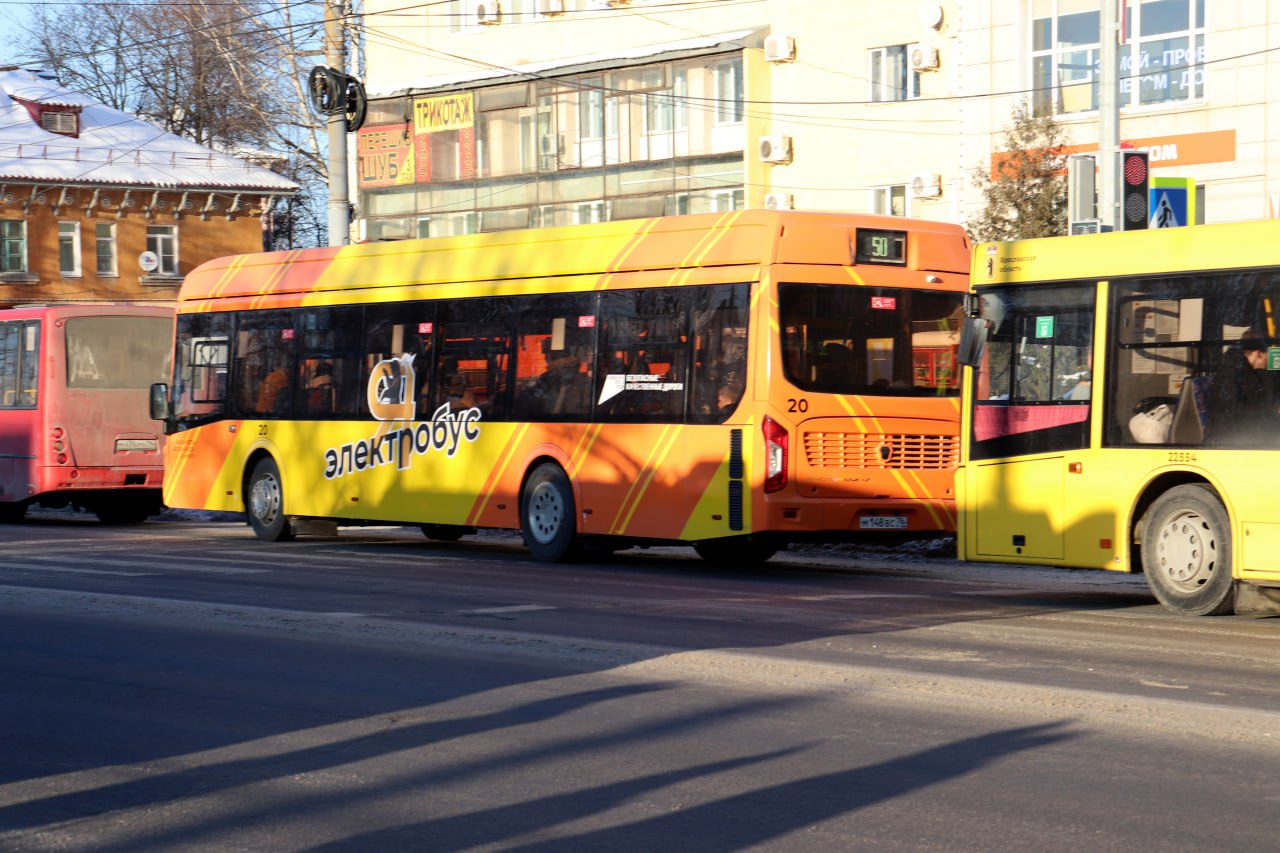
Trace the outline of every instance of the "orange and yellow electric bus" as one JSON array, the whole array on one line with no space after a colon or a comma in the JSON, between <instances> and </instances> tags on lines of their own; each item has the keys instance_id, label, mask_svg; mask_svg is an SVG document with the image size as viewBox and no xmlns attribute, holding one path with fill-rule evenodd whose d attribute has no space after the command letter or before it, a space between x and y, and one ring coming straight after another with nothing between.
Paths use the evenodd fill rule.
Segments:
<instances>
[{"instance_id":1,"label":"orange and yellow electric bus","mask_svg":"<svg viewBox=\"0 0 1280 853\"><path fill-rule=\"evenodd\" d=\"M957 478L960 512L958 539L961 558L1143 572L1156 599L1175 612L1196 616L1230 612L1242 595L1265 605L1265 587L1280 587L1280 519L1270 465L1280 465L1280 222L1271 221L1041 239L976 245L971 280L981 318L968 326L960 358L977 369L965 370L964 459ZM985 347L971 345L985 333Z\"/></svg>"},{"instance_id":2,"label":"orange and yellow electric bus","mask_svg":"<svg viewBox=\"0 0 1280 853\"><path fill-rule=\"evenodd\" d=\"M58 509L69 505L95 514L105 523L136 523L161 510L163 436L148 415L148 387L169 374L175 316L172 308L107 304L21 306L0 311L0 521L19 522L34 505Z\"/></svg>"},{"instance_id":3,"label":"orange and yellow electric bus","mask_svg":"<svg viewBox=\"0 0 1280 853\"><path fill-rule=\"evenodd\" d=\"M760 561L788 542L811 537L904 534L954 530L953 473L958 459L959 373L952 369L968 282L969 245L959 226L885 217L751 210L223 258L192 271L180 291L174 377L153 391L153 414L167 420L166 501L170 506L244 512L258 537L288 539L301 519L418 523L429 538L452 539L479 527L518 529L538 560L564 560L586 543L612 548L655 542L687 542L710 561Z\"/></svg>"}]
</instances>

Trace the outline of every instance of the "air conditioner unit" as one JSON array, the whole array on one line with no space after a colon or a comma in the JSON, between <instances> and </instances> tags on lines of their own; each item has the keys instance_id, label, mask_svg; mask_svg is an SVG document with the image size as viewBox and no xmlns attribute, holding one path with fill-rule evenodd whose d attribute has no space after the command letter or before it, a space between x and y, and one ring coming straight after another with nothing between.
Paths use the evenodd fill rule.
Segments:
<instances>
[{"instance_id":1,"label":"air conditioner unit","mask_svg":"<svg viewBox=\"0 0 1280 853\"><path fill-rule=\"evenodd\" d=\"M796 50L794 37L774 33L764 39L764 56L767 62L788 62L794 60Z\"/></svg>"},{"instance_id":2,"label":"air conditioner unit","mask_svg":"<svg viewBox=\"0 0 1280 853\"><path fill-rule=\"evenodd\" d=\"M500 5L498 0L480 0L474 4L473 10L476 22L482 25L496 25L500 23L501 15Z\"/></svg>"},{"instance_id":3,"label":"air conditioner unit","mask_svg":"<svg viewBox=\"0 0 1280 853\"><path fill-rule=\"evenodd\" d=\"M936 70L939 66L939 53L937 48L921 43L909 45L908 52L908 57L910 65L912 71L918 71Z\"/></svg>"},{"instance_id":4,"label":"air conditioner unit","mask_svg":"<svg viewBox=\"0 0 1280 853\"><path fill-rule=\"evenodd\" d=\"M758 141L759 160L770 163L786 163L792 160L792 137L784 135L761 136Z\"/></svg>"},{"instance_id":5,"label":"air conditioner unit","mask_svg":"<svg viewBox=\"0 0 1280 853\"><path fill-rule=\"evenodd\" d=\"M564 154L565 148L565 138L563 133L556 134L545 134L540 137L540 149L542 154L548 156L560 156Z\"/></svg>"},{"instance_id":6,"label":"air conditioner unit","mask_svg":"<svg viewBox=\"0 0 1280 853\"><path fill-rule=\"evenodd\" d=\"M912 196L916 198L935 198L940 196L942 192L941 177L938 173L918 173L912 176L910 185Z\"/></svg>"},{"instance_id":7,"label":"air conditioner unit","mask_svg":"<svg viewBox=\"0 0 1280 853\"><path fill-rule=\"evenodd\" d=\"M537 0L537 10L538 14L544 17L550 17L563 14L565 10L565 4L564 0Z\"/></svg>"},{"instance_id":8,"label":"air conditioner unit","mask_svg":"<svg viewBox=\"0 0 1280 853\"><path fill-rule=\"evenodd\" d=\"M770 193L765 195L764 200L764 208L770 210L791 210L794 206L793 195L788 193Z\"/></svg>"}]
</instances>

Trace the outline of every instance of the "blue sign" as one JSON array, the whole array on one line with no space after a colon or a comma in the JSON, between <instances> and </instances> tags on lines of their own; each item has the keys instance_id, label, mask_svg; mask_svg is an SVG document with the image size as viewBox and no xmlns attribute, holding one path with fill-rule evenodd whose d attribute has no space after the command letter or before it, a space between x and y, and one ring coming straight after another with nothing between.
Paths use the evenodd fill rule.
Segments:
<instances>
[{"instance_id":1,"label":"blue sign","mask_svg":"<svg viewBox=\"0 0 1280 853\"><path fill-rule=\"evenodd\" d=\"M1163 228L1180 227L1194 224L1196 220L1195 197L1196 186L1194 178L1153 178L1148 189L1149 228Z\"/></svg>"}]
</instances>

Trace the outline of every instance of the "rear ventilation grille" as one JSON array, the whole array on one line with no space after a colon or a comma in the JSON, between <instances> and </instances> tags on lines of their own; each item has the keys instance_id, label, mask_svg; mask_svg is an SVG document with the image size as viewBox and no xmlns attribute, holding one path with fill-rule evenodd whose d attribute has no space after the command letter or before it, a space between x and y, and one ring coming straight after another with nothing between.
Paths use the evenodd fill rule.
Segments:
<instances>
[{"instance_id":1,"label":"rear ventilation grille","mask_svg":"<svg viewBox=\"0 0 1280 853\"><path fill-rule=\"evenodd\" d=\"M950 436L829 432L812 431L804 434L804 451L807 464L812 468L846 468L934 470L955 468L959 461L959 443L957 437Z\"/></svg>"}]
</instances>

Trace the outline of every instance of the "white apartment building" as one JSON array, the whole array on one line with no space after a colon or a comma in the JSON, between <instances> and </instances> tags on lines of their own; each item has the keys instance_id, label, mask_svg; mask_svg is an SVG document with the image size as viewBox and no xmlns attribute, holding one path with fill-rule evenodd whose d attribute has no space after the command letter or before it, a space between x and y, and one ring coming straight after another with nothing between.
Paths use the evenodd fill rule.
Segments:
<instances>
[{"instance_id":1,"label":"white apartment building","mask_svg":"<svg viewBox=\"0 0 1280 853\"><path fill-rule=\"evenodd\" d=\"M389 239L753 207L864 211L964 222L981 209L974 171L989 168L1017 103L1057 115L1075 151L1097 148L1100 0L909 0L903 3L821 0L449 0L408 7L388 0L365 0L363 17L369 114L350 147L359 239ZM1268 99L1280 49L1280 5L1233 0L1125 0L1121 65L1121 143L1150 150L1153 176L1195 179L1201 221L1232 221L1278 215L1280 185L1268 175L1277 134Z\"/></svg>"}]
</instances>

